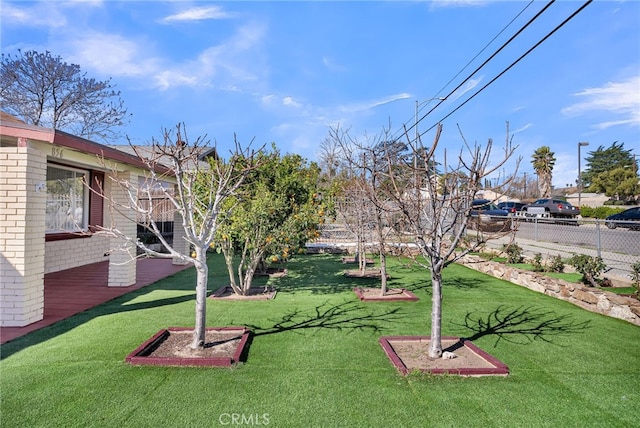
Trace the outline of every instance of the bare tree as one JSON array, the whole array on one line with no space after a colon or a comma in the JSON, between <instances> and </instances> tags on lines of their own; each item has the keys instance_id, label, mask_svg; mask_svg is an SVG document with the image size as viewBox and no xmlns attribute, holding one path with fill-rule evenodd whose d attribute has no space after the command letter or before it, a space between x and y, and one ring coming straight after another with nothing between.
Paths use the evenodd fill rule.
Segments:
<instances>
[{"instance_id":1,"label":"bare tree","mask_svg":"<svg viewBox=\"0 0 640 428\"><path fill-rule=\"evenodd\" d=\"M387 214L398 218L400 232L413 235L415 247L407 253L420 265L430 271L432 287L431 337L428 355L434 359L442 356L441 326L442 314L442 270L491 239L513 233L512 223L508 221L496 228L488 227L479 220L479 216L473 216L473 199L482 186L485 179L499 170L514 153L507 123L507 135L503 155L496 158L492 155L493 143L490 139L485 147L476 144L470 145L460 131L464 144L453 165L444 164L444 172L440 175L436 170L435 152L443 128L439 124L431 148L424 148L420 142L411 140L405 130L407 142L405 146L410 148L410 156L399 156L398 141L382 138L376 152L384 154L385 168L376 167L374 191L376 195L376 206L385 207ZM353 143L347 133L339 134L334 131L333 135L346 146ZM519 159L513 174L497 183L495 187L506 187L518 171Z\"/></svg>"},{"instance_id":2,"label":"bare tree","mask_svg":"<svg viewBox=\"0 0 640 428\"><path fill-rule=\"evenodd\" d=\"M330 130L330 137L341 149L351 174L354 178L343 186L343 198L338 210L348 227L353 230L358 242L356 253L359 255L359 267L363 274L366 268L364 259L366 244L365 240L371 240L370 245L376 248L380 262L381 292L382 296L387 293L387 283L386 256L389 249L387 239L394 230L393 218L397 214L387 194L383 191L387 174L387 168L390 157L397 163L402 151L406 151L406 144L389 141L387 132L373 141L364 143L353 139L347 131L343 131L337 127Z\"/></svg>"},{"instance_id":3,"label":"bare tree","mask_svg":"<svg viewBox=\"0 0 640 428\"><path fill-rule=\"evenodd\" d=\"M417 249L426 262L422 258L414 257L415 261L430 271L432 288L431 335L428 354L432 358L439 358L442 354L441 330L442 310L442 273L444 268L480 246L485 244L488 240L511 232L510 227L486 232L479 221L475 230L469 228L472 222L472 202L482 183L483 179L498 170L514 153L507 123L507 136L502 156L492 156L493 143L491 138L485 147L476 144L470 145L460 131L464 145L453 165L445 165L444 173L448 189L444 193L440 187L440 181L433 167L435 163L435 151L441 135L442 126L438 124L432 146L426 150L418 141L411 142L405 131L409 144L415 152L415 158L421 161L414 164L406 163L402 168L394 167L390 158L388 170L387 190L389 198L393 199L401 214L405 226L414 236ZM413 180L406 180L406 173L400 173L404 168L421 179L414 181L418 188L412 187ZM508 178L507 182L516 175L517 165L512 176Z\"/></svg>"},{"instance_id":4,"label":"bare tree","mask_svg":"<svg viewBox=\"0 0 640 428\"><path fill-rule=\"evenodd\" d=\"M115 90L110 80L102 81L87 77L81 70L79 65L66 63L58 56L52 56L51 52L40 53L33 51L19 51L19 55L2 54L0 66L0 99L3 110L16 116L29 124L59 129L89 139L107 141L115 139L121 135L117 128L123 126L128 120L129 115L120 96L120 92Z\"/></svg>"},{"instance_id":5,"label":"bare tree","mask_svg":"<svg viewBox=\"0 0 640 428\"><path fill-rule=\"evenodd\" d=\"M321 142L319 147L318 154L319 164L323 178L329 183L332 183L340 177L344 178L348 166L344 164L345 159L343 151L338 142L330 135ZM337 131L340 128L336 128Z\"/></svg>"},{"instance_id":6,"label":"bare tree","mask_svg":"<svg viewBox=\"0 0 640 428\"><path fill-rule=\"evenodd\" d=\"M155 236L166 249L167 253L154 250L136 237L124 233L114 224L100 228L99 234L120 238L125 248L137 247L146 255L177 259L194 264L197 273L196 292L195 327L191 347L195 349L204 345L206 326L206 299L208 275L207 251L214 241L220 222L231 214L235 205L227 203L243 184L247 175L255 168L255 152L244 149L235 140L235 150L231 152L228 161L221 158L209 158L205 166L198 158L208 143L202 136L190 144L182 125L177 125L175 133L165 129L162 141L152 139L150 147L145 147L144 151L134 146L135 151L149 169L144 187L159 189L181 217L181 224L174 227L181 227L184 232L184 239L193 250L180 251L178 242L169 243L154 220L151 192L145 192L150 200L141 199L138 182L133 183L129 180L119 178L117 174L111 174L111 180L126 194L122 202L103 195L108 202L111 210L126 216L133 214L139 219L138 223ZM175 182L175 191L170 191L162 182Z\"/></svg>"},{"instance_id":7,"label":"bare tree","mask_svg":"<svg viewBox=\"0 0 640 428\"><path fill-rule=\"evenodd\" d=\"M359 271L364 274L366 267L366 245L369 235L369 212L363 192L363 185L357 177L343 182L340 192L335 199L335 208L338 216L355 240L356 244L354 252Z\"/></svg>"},{"instance_id":8,"label":"bare tree","mask_svg":"<svg viewBox=\"0 0 640 428\"><path fill-rule=\"evenodd\" d=\"M329 130L329 138L325 140L324 147L332 147L334 153L340 154L340 161L335 161L343 166L343 175L341 179L333 178L333 183L337 183L335 202L335 208L338 216L356 241L355 257L360 273L364 275L366 268L366 247L370 237L371 228L374 221L372 217L372 205L366 194L368 186L366 182L367 171L365 166L366 160L366 154L362 149L362 145L350 137L349 130L342 129L338 126Z\"/></svg>"}]
</instances>

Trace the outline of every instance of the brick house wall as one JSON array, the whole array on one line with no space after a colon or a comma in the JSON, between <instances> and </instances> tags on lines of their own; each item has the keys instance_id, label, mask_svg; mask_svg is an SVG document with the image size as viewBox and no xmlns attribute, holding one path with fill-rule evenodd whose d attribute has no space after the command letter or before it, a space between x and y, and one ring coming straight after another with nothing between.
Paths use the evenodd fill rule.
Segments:
<instances>
[{"instance_id":1,"label":"brick house wall","mask_svg":"<svg viewBox=\"0 0 640 428\"><path fill-rule=\"evenodd\" d=\"M87 238L46 242L45 247L45 274L107 260L110 247L109 239L98 236L93 236ZM62 254L66 255L63 257L59 256Z\"/></svg>"},{"instance_id":2,"label":"brick house wall","mask_svg":"<svg viewBox=\"0 0 640 428\"><path fill-rule=\"evenodd\" d=\"M109 175L114 173L137 184L138 175L143 174L144 164L137 157L58 131L4 120L4 115L0 127L0 327L20 327L41 320L44 314L44 274L109 259L109 286L126 286L136 283L136 262L124 263L136 252L132 245L127 245L121 252L122 240L84 233L47 233L47 166L52 165L80 169L102 178L106 195L112 190L116 198L124 196L110 183ZM107 203L98 196L90 193L88 213L91 226L91 216L99 219L102 225L115 223L120 230L131 236L136 236L135 215L116 214L111 218ZM95 205L94 197L101 201Z\"/></svg>"},{"instance_id":3,"label":"brick house wall","mask_svg":"<svg viewBox=\"0 0 640 428\"><path fill-rule=\"evenodd\" d=\"M0 296L0 326L23 326L39 320L43 318L44 290L43 280L44 276L45 205L46 193L39 185L46 180L46 157L41 151L28 147L0 147L0 274L2 285Z\"/></svg>"}]
</instances>

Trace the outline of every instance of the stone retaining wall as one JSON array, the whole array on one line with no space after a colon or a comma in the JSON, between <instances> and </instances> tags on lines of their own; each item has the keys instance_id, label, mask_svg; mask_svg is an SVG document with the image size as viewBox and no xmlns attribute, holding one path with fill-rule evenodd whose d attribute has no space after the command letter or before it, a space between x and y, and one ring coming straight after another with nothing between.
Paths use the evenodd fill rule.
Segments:
<instances>
[{"instance_id":1,"label":"stone retaining wall","mask_svg":"<svg viewBox=\"0 0 640 428\"><path fill-rule=\"evenodd\" d=\"M519 269L495 262L485 260L478 256L468 255L458 262L472 269L513 283L541 293L567 301L589 311L624 320L636 325L640 325L640 301L634 298L621 296L596 288L587 287L581 284L572 283L559 279L551 278L538 273Z\"/></svg>"}]
</instances>

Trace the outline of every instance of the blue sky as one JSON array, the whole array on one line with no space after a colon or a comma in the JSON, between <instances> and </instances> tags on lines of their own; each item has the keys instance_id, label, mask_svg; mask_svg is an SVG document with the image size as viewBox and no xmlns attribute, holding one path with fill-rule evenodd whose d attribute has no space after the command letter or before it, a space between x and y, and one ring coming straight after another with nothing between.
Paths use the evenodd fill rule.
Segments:
<instances>
[{"instance_id":1,"label":"blue sky","mask_svg":"<svg viewBox=\"0 0 640 428\"><path fill-rule=\"evenodd\" d=\"M473 1L349 2L77 1L1 1L1 45L3 54L21 50L51 51L99 80L111 78L133 116L124 132L138 145L161 136L161 130L185 122L190 139L206 134L223 152L232 147L234 132L241 143L260 145L275 142L282 152L296 152L313 161L331 126L350 128L353 136L375 135L390 124L393 136L400 136L403 124L414 124L416 100L420 103L420 118L437 105L418 125L427 146L433 139L432 126L445 117L438 155L441 160L445 149L450 160L461 148L460 126L467 140L484 144L492 137L497 158L504 142L507 120L522 160L519 172L533 173L529 159L536 148L546 144L555 152L554 185L559 188L576 181L578 166L577 142L586 141L591 145L582 149L583 159L589 151L619 141L640 156L640 1L594 1L518 63L451 115L452 111L498 75L586 2L582 1L558 1L455 92L449 93L549 2L539 1ZM448 96L444 102L428 100Z\"/></svg>"}]
</instances>

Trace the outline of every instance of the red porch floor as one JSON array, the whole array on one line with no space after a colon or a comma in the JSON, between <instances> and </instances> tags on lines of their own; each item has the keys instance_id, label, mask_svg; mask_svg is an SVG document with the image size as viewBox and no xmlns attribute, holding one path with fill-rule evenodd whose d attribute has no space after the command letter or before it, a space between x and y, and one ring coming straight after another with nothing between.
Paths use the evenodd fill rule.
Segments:
<instances>
[{"instance_id":1,"label":"red porch floor","mask_svg":"<svg viewBox=\"0 0 640 428\"><path fill-rule=\"evenodd\" d=\"M0 343L4 343L96 306L102 303L143 287L187 268L192 265L174 266L171 259L158 259L149 258L137 260L137 267L136 284L126 287L108 287L108 261L96 263L44 275L44 316L42 320L23 327L0 327Z\"/></svg>"}]
</instances>

